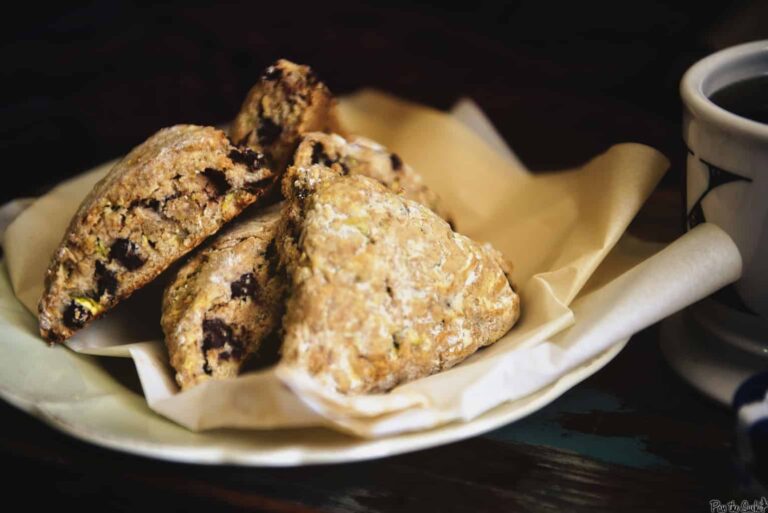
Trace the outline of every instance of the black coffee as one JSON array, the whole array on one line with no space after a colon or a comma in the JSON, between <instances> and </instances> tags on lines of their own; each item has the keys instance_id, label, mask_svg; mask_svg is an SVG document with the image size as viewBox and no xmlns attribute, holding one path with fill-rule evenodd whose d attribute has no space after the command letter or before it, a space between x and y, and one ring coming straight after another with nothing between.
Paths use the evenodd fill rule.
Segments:
<instances>
[{"instance_id":1,"label":"black coffee","mask_svg":"<svg viewBox=\"0 0 768 513\"><path fill-rule=\"evenodd\" d=\"M711 101L721 107L737 115L759 122L768 124L768 74L733 83L717 91L710 96Z\"/></svg>"}]
</instances>

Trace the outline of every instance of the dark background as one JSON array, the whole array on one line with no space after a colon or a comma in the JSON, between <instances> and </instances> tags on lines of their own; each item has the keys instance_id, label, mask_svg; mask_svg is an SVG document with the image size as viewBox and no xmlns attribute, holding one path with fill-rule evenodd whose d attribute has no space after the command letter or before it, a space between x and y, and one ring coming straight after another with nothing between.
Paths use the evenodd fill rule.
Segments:
<instances>
[{"instance_id":1,"label":"dark background","mask_svg":"<svg viewBox=\"0 0 768 513\"><path fill-rule=\"evenodd\" d=\"M179 123L216 124L230 121L263 68L280 56L312 65L333 90L341 95L368 85L445 110L463 95L478 102L527 166L539 171L577 165L616 142L644 142L664 152L673 164L660 190L674 193L683 171L685 151L680 134L681 111L677 87L684 69L701 57L727 45L768 37L768 3L763 1L709 2L552 2L528 0L506 3L476 1L462 4L463 11L393 2L363 3L238 2L214 6L170 4L145 9L128 2L92 2L76 8L27 2L1 18L0 81L3 91L0 151L5 167L0 203L17 196L36 195L66 177L123 154L161 127ZM636 429L657 430L669 444L657 449L680 463L674 472L621 473L611 468L594 467L594 485L570 454L549 458L547 449L519 447L505 451L481 438L379 462L314 470L255 471L186 467L119 455L76 442L1 404L0 464L13 475L3 483L5 502L51 507L79 501L99 511L209 508L305 511L269 498L277 488L281 496L297 501L290 481L326 480L325 491L359 479L362 487L398 490L400 502L376 503L383 510L396 510L409 496L407 481L414 472L427 486L415 501L443 497L445 508L468 488L448 486L434 475L460 475L468 482L496 483L493 472L509 472L509 457L533 467L530 491L499 487L469 498L498 512L514 498L550 491L566 505L581 501L590 512L608 496L626 506L647 497L680 512L710 489L713 497L729 471L731 416L685 388L661 360L653 327L634 339L616 361L589 381L633 397L647 414ZM665 230L669 215L647 220L645 237ZM657 399L670 395L687 408L670 407L656 405ZM590 416L586 429L610 437L610 426L598 430ZM366 502L348 503L341 511L364 511ZM569 486L585 495L557 495ZM664 418L675 415L670 436ZM646 490L665 489L658 498Z\"/></svg>"},{"instance_id":2,"label":"dark background","mask_svg":"<svg viewBox=\"0 0 768 513\"><path fill-rule=\"evenodd\" d=\"M21 195L35 195L61 179L123 154L161 127L178 123L217 124L231 119L263 67L282 56L312 65L335 92L342 94L369 85L440 108L447 108L462 94L479 102L526 164L535 169L552 169L577 164L616 142L637 141L655 146L673 159L673 176L680 171L683 153L679 135L680 112L677 85L684 68L714 48L760 36L760 14L768 15L762 2L552 2L527 0L507 3L477 1L461 4L466 10L411 5L401 2L362 3L240 2L213 6L170 4L145 9L128 2L91 2L78 8L29 2L3 17L0 76L3 92L0 150L8 166L0 202Z\"/></svg>"}]
</instances>

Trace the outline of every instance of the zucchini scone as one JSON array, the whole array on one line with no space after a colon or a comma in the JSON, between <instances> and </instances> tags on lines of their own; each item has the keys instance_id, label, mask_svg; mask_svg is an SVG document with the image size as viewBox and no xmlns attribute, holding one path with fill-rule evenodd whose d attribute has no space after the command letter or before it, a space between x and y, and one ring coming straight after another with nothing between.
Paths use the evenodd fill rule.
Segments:
<instances>
[{"instance_id":1,"label":"zucchini scone","mask_svg":"<svg viewBox=\"0 0 768 513\"><path fill-rule=\"evenodd\" d=\"M288 200L278 230L278 253L287 272L291 290L283 323L284 336L280 366L311 379L323 389L342 394L386 392L398 384L449 368L503 336L519 318L520 300L508 280L503 256L489 245L481 245L451 230L449 224L423 205L391 192L377 181L361 175L344 176L322 164L291 168L283 181L283 193Z\"/></svg>"},{"instance_id":2,"label":"zucchini scone","mask_svg":"<svg viewBox=\"0 0 768 513\"><path fill-rule=\"evenodd\" d=\"M284 273L277 267L274 238L279 215L274 209L264 213L246 214L247 218L237 220L232 229L216 235L209 246L185 264L165 293L162 324L166 342L178 383L183 390L209 379L235 377L250 357L262 362L275 357L275 340L284 308L284 296L287 285ZM315 132L303 137L293 157L294 167L306 167L319 162L328 165L338 174L363 175L372 177L393 191L437 209L437 197L422 184L420 177L395 155L373 141L358 139L348 142L338 135ZM242 295L238 284L247 282L254 295Z\"/></svg>"},{"instance_id":3,"label":"zucchini scone","mask_svg":"<svg viewBox=\"0 0 768 513\"><path fill-rule=\"evenodd\" d=\"M172 263L197 246L245 208L259 199L276 179L261 153L232 145L224 132L214 128L189 125L178 125L161 130L133 150L112 168L86 197L71 221L46 273L44 291L39 307L39 325L42 336L50 342L63 341L156 277Z\"/></svg>"},{"instance_id":4,"label":"zucchini scone","mask_svg":"<svg viewBox=\"0 0 768 513\"><path fill-rule=\"evenodd\" d=\"M220 233L180 269L174 281L165 291L163 301L162 327L172 366L176 369L176 380L183 390L212 378L219 379L237 376L242 366L259 350L261 360L276 360L278 332L283 311L286 280L277 270L278 259L275 246L275 232L280 216L280 205L275 205L266 210L244 214L245 218ZM270 346L264 349L265 342Z\"/></svg>"},{"instance_id":5,"label":"zucchini scone","mask_svg":"<svg viewBox=\"0 0 768 513\"><path fill-rule=\"evenodd\" d=\"M336 101L328 88L317 77L310 67L297 64L281 59L265 70L260 79L250 91L232 125L230 132L231 138L240 145L245 145L268 156L277 170L284 170L297 145L302 134L313 131L340 131L335 111Z\"/></svg>"}]
</instances>

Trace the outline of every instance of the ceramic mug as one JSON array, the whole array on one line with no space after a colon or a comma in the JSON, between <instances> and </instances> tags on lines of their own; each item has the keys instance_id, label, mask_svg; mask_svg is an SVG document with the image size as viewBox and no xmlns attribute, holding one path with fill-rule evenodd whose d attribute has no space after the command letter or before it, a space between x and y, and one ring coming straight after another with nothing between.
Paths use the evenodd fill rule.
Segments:
<instances>
[{"instance_id":1,"label":"ceramic mug","mask_svg":"<svg viewBox=\"0 0 768 513\"><path fill-rule=\"evenodd\" d=\"M686 209L688 229L704 221L713 223L724 229L732 238L741 252L744 264L742 277L735 285L729 296L729 308L746 319L750 318L762 326L768 326L768 125L739 116L720 107L710 100L711 95L725 87L746 79L768 74L768 41L759 41L729 48L704 58L689 69L682 79L680 88L684 106L683 123L683 136L688 149L686 176ZM768 332L760 329L762 337L768 338Z\"/></svg>"}]
</instances>

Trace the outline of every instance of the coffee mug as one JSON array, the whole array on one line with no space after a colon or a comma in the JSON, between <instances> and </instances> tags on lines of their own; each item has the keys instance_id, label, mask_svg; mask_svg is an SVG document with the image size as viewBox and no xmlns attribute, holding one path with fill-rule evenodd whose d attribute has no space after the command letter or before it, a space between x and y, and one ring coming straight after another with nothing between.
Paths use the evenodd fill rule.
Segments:
<instances>
[{"instance_id":1,"label":"coffee mug","mask_svg":"<svg viewBox=\"0 0 768 513\"><path fill-rule=\"evenodd\" d=\"M768 122L757 121L725 109L712 100L735 91L737 101L740 87L747 91L749 83L754 84L768 78L768 41L758 41L729 48L704 58L689 69L682 79L680 88L684 106L683 135L688 150L686 176L686 209L688 229L704 221L718 225L730 235L741 252L744 264L742 277L728 294L728 307L764 326L768 326ZM768 89L764 87L760 93L764 102L768 97ZM762 337L768 338L768 332L760 329ZM744 92L741 100L752 101Z\"/></svg>"}]
</instances>

